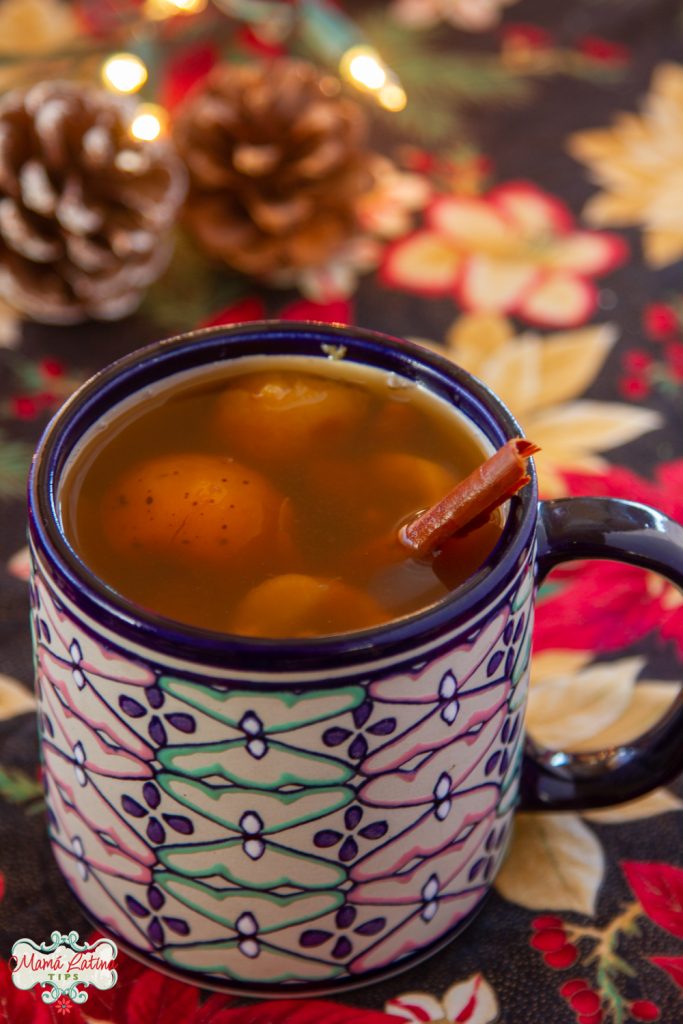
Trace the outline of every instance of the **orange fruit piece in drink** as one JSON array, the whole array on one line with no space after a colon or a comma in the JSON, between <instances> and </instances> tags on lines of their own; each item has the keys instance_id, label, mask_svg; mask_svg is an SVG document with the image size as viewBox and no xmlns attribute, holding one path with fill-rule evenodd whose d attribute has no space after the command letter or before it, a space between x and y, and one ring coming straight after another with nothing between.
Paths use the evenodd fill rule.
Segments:
<instances>
[{"instance_id":1,"label":"orange fruit piece in drink","mask_svg":"<svg viewBox=\"0 0 683 1024\"><path fill-rule=\"evenodd\" d=\"M239 377L217 397L214 415L214 432L226 444L227 448L250 460L261 462L302 458L316 447L319 452L359 426L368 409L369 398L362 390L344 382L306 374L260 372Z\"/></svg>"},{"instance_id":2,"label":"orange fruit piece in drink","mask_svg":"<svg viewBox=\"0 0 683 1024\"><path fill-rule=\"evenodd\" d=\"M102 524L106 538L115 549L129 554L141 549L193 563L230 563L247 556L259 545L277 543L280 538L283 498L261 474L230 458L208 454L181 453L157 456L141 461L114 480L104 495L101 508Z\"/></svg>"},{"instance_id":3,"label":"orange fruit piece in drink","mask_svg":"<svg viewBox=\"0 0 683 1024\"><path fill-rule=\"evenodd\" d=\"M387 621L389 617L383 608L372 597L353 587L340 581L296 573L290 573L270 578L252 588L241 601L230 624L231 631L242 635L264 637L302 637L331 634L362 629Z\"/></svg>"}]
</instances>

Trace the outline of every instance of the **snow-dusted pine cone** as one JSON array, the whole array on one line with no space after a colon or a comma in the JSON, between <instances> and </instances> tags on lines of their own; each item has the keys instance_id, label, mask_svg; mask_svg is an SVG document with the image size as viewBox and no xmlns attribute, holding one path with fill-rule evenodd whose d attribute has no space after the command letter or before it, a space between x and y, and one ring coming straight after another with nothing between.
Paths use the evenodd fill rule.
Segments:
<instances>
[{"instance_id":1,"label":"snow-dusted pine cone","mask_svg":"<svg viewBox=\"0 0 683 1024\"><path fill-rule=\"evenodd\" d=\"M45 82L27 89L12 91L0 101L0 295L23 314L46 323L71 324L90 318L118 319L135 309L146 287L156 279L168 263L172 247L170 231L186 193L186 171L170 145L165 141L141 142L130 135L131 111L128 104L102 91L67 82Z\"/></svg>"},{"instance_id":2,"label":"snow-dusted pine cone","mask_svg":"<svg viewBox=\"0 0 683 1024\"><path fill-rule=\"evenodd\" d=\"M354 203L371 185L370 156L365 149L366 117L356 101L334 94L329 79L309 64L284 58L261 66L224 64L215 69L179 111L174 128L175 142L190 171L190 189L184 220L196 240L210 256L246 274L267 279L273 273L317 265L357 228Z\"/></svg>"}]
</instances>

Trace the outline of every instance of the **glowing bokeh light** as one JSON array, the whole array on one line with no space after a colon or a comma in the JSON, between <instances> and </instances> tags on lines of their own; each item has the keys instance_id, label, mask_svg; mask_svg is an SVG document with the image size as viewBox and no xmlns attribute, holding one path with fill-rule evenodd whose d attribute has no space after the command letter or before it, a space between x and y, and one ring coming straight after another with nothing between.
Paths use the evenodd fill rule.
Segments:
<instances>
[{"instance_id":1,"label":"glowing bokeh light","mask_svg":"<svg viewBox=\"0 0 683 1024\"><path fill-rule=\"evenodd\" d=\"M130 53L118 53L109 57L102 66L101 74L103 82L110 90L123 94L132 94L138 91L147 81L148 74L147 69L143 61L135 55Z\"/></svg>"}]
</instances>

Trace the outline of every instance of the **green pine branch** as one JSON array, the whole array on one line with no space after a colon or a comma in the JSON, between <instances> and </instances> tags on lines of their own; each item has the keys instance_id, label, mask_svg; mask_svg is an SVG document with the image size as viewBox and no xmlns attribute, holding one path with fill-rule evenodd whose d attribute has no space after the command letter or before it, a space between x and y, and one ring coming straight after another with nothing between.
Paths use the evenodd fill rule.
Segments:
<instances>
[{"instance_id":1,"label":"green pine branch","mask_svg":"<svg viewBox=\"0 0 683 1024\"><path fill-rule=\"evenodd\" d=\"M6 768L0 765L0 798L11 804L23 806L27 814L35 814L43 810L44 798L42 786L37 779L20 769L14 768Z\"/></svg>"},{"instance_id":2,"label":"green pine branch","mask_svg":"<svg viewBox=\"0 0 683 1024\"><path fill-rule=\"evenodd\" d=\"M4 431L0 430L0 499L8 499L22 497L25 491L27 476L33 449L32 445L24 441L9 439Z\"/></svg>"}]
</instances>

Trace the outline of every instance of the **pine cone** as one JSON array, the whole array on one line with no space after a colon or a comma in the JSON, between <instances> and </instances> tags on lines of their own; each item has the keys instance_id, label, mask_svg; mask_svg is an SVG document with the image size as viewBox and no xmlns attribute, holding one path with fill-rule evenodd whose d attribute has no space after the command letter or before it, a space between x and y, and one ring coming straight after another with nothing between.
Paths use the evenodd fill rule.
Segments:
<instances>
[{"instance_id":1,"label":"pine cone","mask_svg":"<svg viewBox=\"0 0 683 1024\"><path fill-rule=\"evenodd\" d=\"M16 90L0 100L0 294L20 312L45 323L72 324L88 318L117 319L130 313L140 301L144 289L163 272L171 253L170 230L186 192L186 173L167 142L138 142L129 133L130 111L126 103L103 92L66 82L45 82L26 90Z\"/></svg>"},{"instance_id":2,"label":"pine cone","mask_svg":"<svg viewBox=\"0 0 683 1024\"><path fill-rule=\"evenodd\" d=\"M267 277L280 271L312 266L322 261L357 228L354 203L371 185L370 157L363 147L367 126L363 111L353 100L330 94L330 79L303 62L282 59L263 66L223 65L215 69L179 112L174 132L177 148L190 170L190 191L185 212L186 225L206 252L229 266L252 276Z\"/></svg>"}]
</instances>

